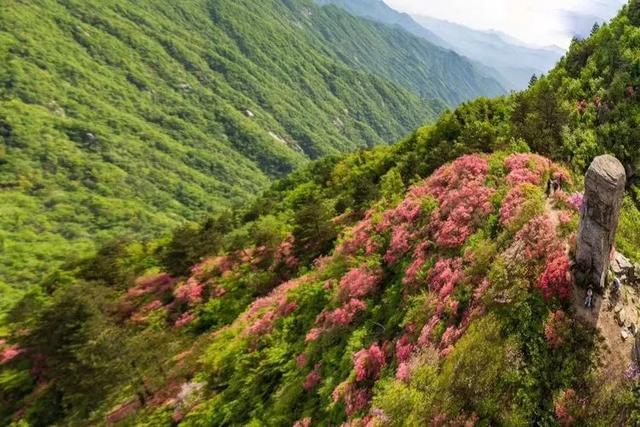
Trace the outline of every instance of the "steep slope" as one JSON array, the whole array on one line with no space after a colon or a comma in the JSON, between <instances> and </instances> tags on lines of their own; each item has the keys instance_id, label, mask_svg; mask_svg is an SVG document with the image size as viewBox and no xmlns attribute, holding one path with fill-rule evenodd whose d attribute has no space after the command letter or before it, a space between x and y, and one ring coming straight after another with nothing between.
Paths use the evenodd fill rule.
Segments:
<instances>
[{"instance_id":1,"label":"steep slope","mask_svg":"<svg viewBox=\"0 0 640 427\"><path fill-rule=\"evenodd\" d=\"M507 89L520 90L526 88L532 75L544 74L552 68L565 52L559 48L533 48L515 43L497 32L479 31L457 24L427 16L412 16L415 21L443 39L458 53L499 71L509 85Z\"/></svg>"},{"instance_id":2,"label":"steep slope","mask_svg":"<svg viewBox=\"0 0 640 427\"><path fill-rule=\"evenodd\" d=\"M408 425L477 423L519 425L565 422L572 417L614 426L630 421L633 405L629 399L637 382L625 382L621 371L603 376L596 363L600 356L595 333L573 313L567 272L576 222L580 199L568 171L541 156L522 152L527 146L510 138L511 99L467 103L396 145L318 161L275 184L267 193L227 217L219 216L197 228L178 228L170 242L120 242L103 248L97 256L67 266L57 276L73 278L66 284L50 284L49 295L29 294L11 313L7 342L0 342L1 416L45 424L108 423L167 425L178 422L190 425L268 424L287 425L365 423L373 418L383 425ZM627 200L619 235L620 246L639 248L638 211ZM545 201L544 183L551 174L562 180L564 189ZM619 393L605 394L615 381ZM467 153L496 150L493 155Z\"/></svg>"},{"instance_id":3,"label":"steep slope","mask_svg":"<svg viewBox=\"0 0 640 427\"><path fill-rule=\"evenodd\" d=\"M496 94L480 85L463 65L449 78L448 61L442 61L424 44L402 32L380 28L336 9L325 10L303 0L262 2L207 0L176 4L165 0L128 3L44 0L36 2L10 2L2 6L1 23L0 172L2 260L0 264L0 281L24 286L36 281L70 253L82 254L115 235L161 232L185 220L238 203L266 186L270 178L282 176L308 159L392 141L432 117L443 107L480 95Z\"/></svg>"},{"instance_id":4,"label":"steep slope","mask_svg":"<svg viewBox=\"0 0 640 427\"><path fill-rule=\"evenodd\" d=\"M469 63L473 64L476 73L498 82L508 90L520 90L526 87L533 74L542 75L552 68L565 51L557 47L542 48L532 48L516 42L503 34L496 32L474 30L464 26L425 16L411 16L392 9L381 0L315 0L319 4L331 4L341 7L353 14L384 24L399 27L410 33L446 50L450 50L467 58ZM517 64L513 63L513 58L518 58Z\"/></svg>"},{"instance_id":5,"label":"steep slope","mask_svg":"<svg viewBox=\"0 0 640 427\"><path fill-rule=\"evenodd\" d=\"M633 130L636 118L637 40L640 30L640 1L633 0L614 21L583 42L575 43L557 69L524 92L496 100L479 99L444 113L436 123L418 129L398 144L321 159L275 183L266 193L227 214L214 216L199 226L178 228L169 241L118 241L102 248L97 255L66 264L40 291L28 294L11 312L0 342L0 414L3 423L25 421L38 425L96 424L185 425L399 425L636 425L640 420L640 367L603 352L594 320L575 308L581 291L569 273L580 204L582 170L596 153L611 151L627 163L631 180L616 239L617 249L636 262L640 261L640 225L634 160L638 152ZM562 190L546 198L543 185L551 175L562 181ZM529 153L530 148L566 162L575 174L539 154ZM604 341L611 345L615 336L609 332Z\"/></svg>"},{"instance_id":6,"label":"steep slope","mask_svg":"<svg viewBox=\"0 0 640 427\"><path fill-rule=\"evenodd\" d=\"M345 61L353 66L376 73L411 90L424 98L442 100L450 107L478 96L497 96L506 92L496 80L481 73L466 59L453 52L436 46L399 29L390 28L386 25L364 25L354 25L353 20L347 19L341 9L336 7L326 7L322 10L331 17L330 21L336 26L331 33L323 33L331 46L337 46L339 56ZM382 52L387 61L379 61L380 45L376 40L384 36L390 31L397 35L391 49ZM365 50L354 34L367 34L366 40L370 41ZM383 20L376 22L389 23Z\"/></svg>"},{"instance_id":7,"label":"steep slope","mask_svg":"<svg viewBox=\"0 0 640 427\"><path fill-rule=\"evenodd\" d=\"M354 15L364 17L373 21L393 26L398 26L410 33L427 40L436 46L440 46L446 48L452 48L445 39L442 39L433 32L417 23L411 16L405 13L401 13L391 8L383 0L314 0L318 5L327 5L332 4L345 9Z\"/></svg>"},{"instance_id":8,"label":"steep slope","mask_svg":"<svg viewBox=\"0 0 640 427\"><path fill-rule=\"evenodd\" d=\"M408 14L401 13L389 7L381 0L314 0L321 5L333 5L341 7L353 14L385 25L399 28L425 40L432 44L431 48L433 55L446 58L448 70L455 73L456 69L461 67L452 65L458 62L472 68L463 75L463 87L467 86L470 82L474 82L485 91L496 92L503 92L504 88L511 89L511 82L488 63L481 63L464 58L457 58L455 54L462 54L461 51L456 50L455 46L418 23ZM439 47L448 52L435 49L435 47Z\"/></svg>"}]
</instances>

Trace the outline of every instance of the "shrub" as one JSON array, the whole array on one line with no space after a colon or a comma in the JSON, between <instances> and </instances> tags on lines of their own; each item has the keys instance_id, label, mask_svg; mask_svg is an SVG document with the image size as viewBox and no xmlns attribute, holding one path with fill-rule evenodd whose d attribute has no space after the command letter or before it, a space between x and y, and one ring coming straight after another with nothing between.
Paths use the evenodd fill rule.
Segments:
<instances>
[{"instance_id":1,"label":"shrub","mask_svg":"<svg viewBox=\"0 0 640 427\"><path fill-rule=\"evenodd\" d=\"M571 296L572 288L572 283L569 269L570 263L568 258L564 251L560 251L550 255L544 271L539 280L538 285L542 292L543 296L547 299L551 299L555 297L562 299L567 299Z\"/></svg>"}]
</instances>

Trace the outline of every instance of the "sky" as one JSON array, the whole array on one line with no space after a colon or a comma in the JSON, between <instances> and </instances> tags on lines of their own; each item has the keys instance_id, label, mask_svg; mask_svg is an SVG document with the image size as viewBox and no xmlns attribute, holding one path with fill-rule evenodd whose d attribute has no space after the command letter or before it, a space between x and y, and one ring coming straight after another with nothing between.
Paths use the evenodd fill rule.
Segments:
<instances>
[{"instance_id":1,"label":"sky","mask_svg":"<svg viewBox=\"0 0 640 427\"><path fill-rule=\"evenodd\" d=\"M567 48L573 35L583 36L589 33L595 21L606 21L613 17L627 0L384 0L390 7L406 13L436 17L477 29L501 31L526 43L537 46L555 45L563 48Z\"/></svg>"}]
</instances>

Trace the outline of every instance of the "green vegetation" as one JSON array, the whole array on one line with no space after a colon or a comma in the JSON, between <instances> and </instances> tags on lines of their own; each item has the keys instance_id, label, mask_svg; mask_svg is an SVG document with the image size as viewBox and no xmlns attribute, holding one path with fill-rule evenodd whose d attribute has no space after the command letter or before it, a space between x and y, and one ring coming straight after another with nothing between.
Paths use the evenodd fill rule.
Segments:
<instances>
[{"instance_id":1,"label":"green vegetation","mask_svg":"<svg viewBox=\"0 0 640 427\"><path fill-rule=\"evenodd\" d=\"M115 235L159 235L176 226L243 201L266 187L272 178L281 177L309 159L393 141L420 124L434 118L437 111L472 97L497 93L490 81L480 81L464 60L402 32L375 25L333 8L324 10L307 1L260 1L200 0L181 3L166 1L120 2L112 1L44 0L25 2L11 0L3 5L0 20L0 178L0 286L11 285L22 289L37 282L68 256L82 256Z\"/></svg>"},{"instance_id":2,"label":"green vegetation","mask_svg":"<svg viewBox=\"0 0 640 427\"><path fill-rule=\"evenodd\" d=\"M635 425L640 419L640 367L602 369L597 333L576 314L570 269L579 205L582 173L594 155L610 151L630 168L629 195L623 207L618 248L637 261L640 244L637 177L633 174L638 153L633 135L637 113L635 39L640 27L640 1L633 0L613 22L598 29L590 40L576 41L557 69L535 81L526 92L492 100L483 97L442 114L438 122L420 128L395 145L326 156L283 177L250 201L213 213L205 222L177 227L169 238L127 236L112 240L96 253L69 258L10 310L0 346L0 418L3 423L51 424L194 425L367 425ZM547 202L543 187L551 175L562 181L562 188ZM24 201L35 196L25 190Z\"/></svg>"}]
</instances>

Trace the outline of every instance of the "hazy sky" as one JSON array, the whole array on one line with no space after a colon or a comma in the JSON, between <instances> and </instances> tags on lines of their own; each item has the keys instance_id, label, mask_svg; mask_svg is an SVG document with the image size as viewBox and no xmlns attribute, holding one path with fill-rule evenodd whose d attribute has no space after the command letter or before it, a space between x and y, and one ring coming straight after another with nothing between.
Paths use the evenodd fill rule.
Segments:
<instances>
[{"instance_id":1,"label":"hazy sky","mask_svg":"<svg viewBox=\"0 0 640 427\"><path fill-rule=\"evenodd\" d=\"M573 35L582 35L590 30L596 20L609 20L625 4L627 0L383 0L390 6L403 12L426 15L455 22L478 29L493 29L501 31L528 43L539 45L549 45L554 44L566 48Z\"/></svg>"}]
</instances>

